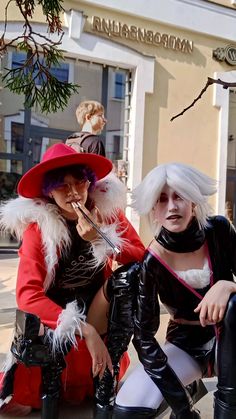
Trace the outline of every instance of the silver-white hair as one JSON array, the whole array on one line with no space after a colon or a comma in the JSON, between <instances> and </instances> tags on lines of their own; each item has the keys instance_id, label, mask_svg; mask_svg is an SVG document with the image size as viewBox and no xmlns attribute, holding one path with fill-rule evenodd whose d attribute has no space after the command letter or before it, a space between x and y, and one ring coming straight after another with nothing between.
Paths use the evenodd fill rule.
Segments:
<instances>
[{"instance_id":1,"label":"silver-white hair","mask_svg":"<svg viewBox=\"0 0 236 419\"><path fill-rule=\"evenodd\" d=\"M207 224L207 219L212 211L208 201L208 197L216 193L217 189L217 181L213 179L191 166L181 163L170 163L166 164L160 165L150 171L139 185L134 190L132 194L132 206L139 214L148 216L149 223L152 231L156 235L160 228L154 216L154 208L163 188L166 184L173 189L183 198L195 204L195 214L201 228L205 227Z\"/></svg>"}]
</instances>

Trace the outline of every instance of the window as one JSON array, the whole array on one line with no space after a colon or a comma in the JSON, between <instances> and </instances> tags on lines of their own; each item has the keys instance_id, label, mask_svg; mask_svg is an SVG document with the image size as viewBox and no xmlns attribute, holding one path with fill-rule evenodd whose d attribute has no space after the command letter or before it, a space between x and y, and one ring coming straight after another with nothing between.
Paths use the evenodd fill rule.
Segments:
<instances>
[{"instance_id":1,"label":"window","mask_svg":"<svg viewBox=\"0 0 236 419\"><path fill-rule=\"evenodd\" d=\"M23 124L15 123L17 122L12 122L11 125L11 136L12 134L11 141L11 152L14 153L23 153L24 141L24 128Z\"/></svg>"},{"instance_id":2,"label":"window","mask_svg":"<svg viewBox=\"0 0 236 419\"><path fill-rule=\"evenodd\" d=\"M119 99L124 99L125 95L125 73L120 72L116 72L115 75L115 85L114 94L114 98Z\"/></svg>"},{"instance_id":3,"label":"window","mask_svg":"<svg viewBox=\"0 0 236 419\"><path fill-rule=\"evenodd\" d=\"M50 73L60 81L63 82L68 82L69 80L69 63L64 63L64 62L60 64L61 65L56 67L52 67L51 66ZM14 51L12 54L12 69L15 69L21 67L26 59L26 53L18 52ZM37 77L37 84L40 85L41 84L41 80ZM34 78L35 77L37 73L33 74ZM43 57L41 61L42 63L43 61Z\"/></svg>"}]
</instances>

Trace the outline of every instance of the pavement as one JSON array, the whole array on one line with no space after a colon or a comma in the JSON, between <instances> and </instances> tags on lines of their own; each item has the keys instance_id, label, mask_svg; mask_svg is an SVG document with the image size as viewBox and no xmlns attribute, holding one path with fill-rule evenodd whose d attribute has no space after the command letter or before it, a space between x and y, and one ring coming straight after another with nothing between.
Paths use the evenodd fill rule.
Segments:
<instances>
[{"instance_id":1,"label":"pavement","mask_svg":"<svg viewBox=\"0 0 236 419\"><path fill-rule=\"evenodd\" d=\"M18 259L16 254L0 254L0 366L4 361L5 355L9 348L12 336L15 310L16 305L15 296L16 272L17 274ZM213 419L213 393L216 387L216 378L212 378L203 380L208 390L208 394L203 399L197 403L196 407L201 411L201 419ZM92 407L91 403L87 402L79 406L62 406L60 410L60 418L75 419L93 419ZM168 321L168 315L162 309L161 320L161 326L157 334L157 338L160 344L164 342L166 326ZM131 360L131 364L127 373L128 375L137 362L138 362L136 353L132 345L130 343L129 352ZM40 419L40 412L35 412L27 416L30 419ZM162 419L169 419L169 413L162 417ZM0 419L7 416L0 415ZM12 419L16 418L15 416L11 416Z\"/></svg>"}]
</instances>

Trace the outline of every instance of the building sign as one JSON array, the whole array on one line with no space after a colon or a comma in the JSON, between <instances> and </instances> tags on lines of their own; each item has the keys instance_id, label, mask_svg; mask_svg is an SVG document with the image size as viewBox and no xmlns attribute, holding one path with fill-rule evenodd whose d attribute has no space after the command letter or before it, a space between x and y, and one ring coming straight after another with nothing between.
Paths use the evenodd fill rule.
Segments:
<instances>
[{"instance_id":1,"label":"building sign","mask_svg":"<svg viewBox=\"0 0 236 419\"><path fill-rule=\"evenodd\" d=\"M229 45L224 48L222 48L220 47L214 50L213 51L213 58L214 58L218 61L225 61L230 65L236 66L236 45Z\"/></svg>"},{"instance_id":2,"label":"building sign","mask_svg":"<svg viewBox=\"0 0 236 419\"><path fill-rule=\"evenodd\" d=\"M107 19L94 16L92 18L92 31L99 33L104 34L111 38L124 38L129 40L153 45L158 47L162 47L178 51L185 53L193 53L193 42L186 39L182 39L173 35L165 33L156 32L135 26L136 25L128 25L115 20Z\"/></svg>"}]
</instances>

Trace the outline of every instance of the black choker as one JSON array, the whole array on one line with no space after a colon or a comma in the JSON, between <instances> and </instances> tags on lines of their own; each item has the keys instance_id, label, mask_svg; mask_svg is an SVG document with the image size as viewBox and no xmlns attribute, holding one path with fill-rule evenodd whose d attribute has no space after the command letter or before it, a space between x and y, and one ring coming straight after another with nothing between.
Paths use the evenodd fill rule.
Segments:
<instances>
[{"instance_id":1,"label":"black choker","mask_svg":"<svg viewBox=\"0 0 236 419\"><path fill-rule=\"evenodd\" d=\"M205 240L205 234L204 230L199 228L198 222L195 217L186 229L182 232L175 233L170 231L163 227L161 229L159 235L155 238L158 243L162 245L166 249L178 253L186 253L195 251L199 249L203 244Z\"/></svg>"}]
</instances>

